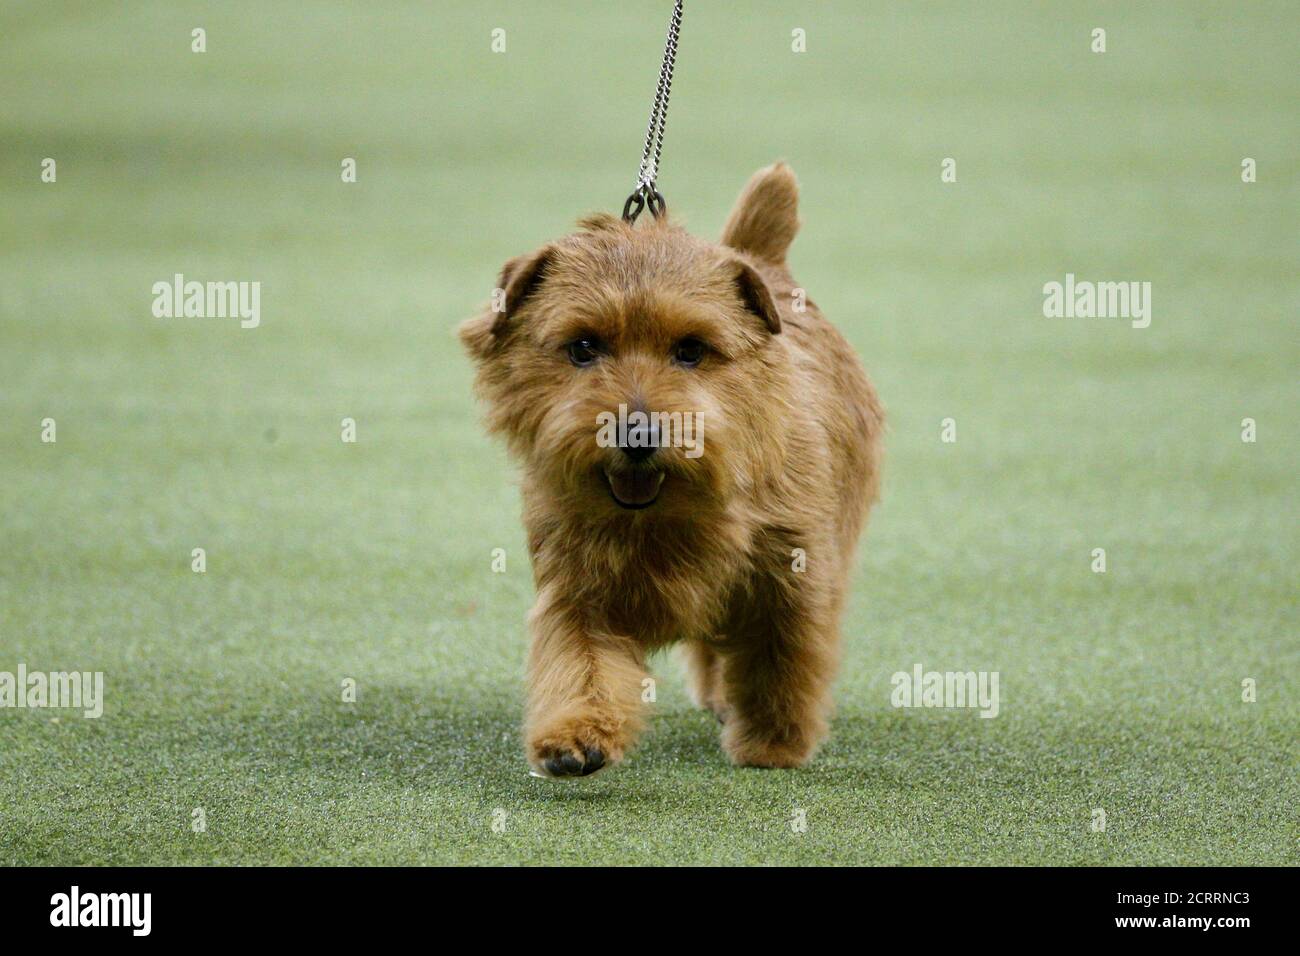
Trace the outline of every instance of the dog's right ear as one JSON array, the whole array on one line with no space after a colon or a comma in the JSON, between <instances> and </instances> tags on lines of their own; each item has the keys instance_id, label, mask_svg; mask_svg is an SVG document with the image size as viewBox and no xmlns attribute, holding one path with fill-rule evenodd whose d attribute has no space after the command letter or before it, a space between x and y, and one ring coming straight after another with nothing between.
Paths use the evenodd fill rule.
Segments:
<instances>
[{"instance_id":1,"label":"dog's right ear","mask_svg":"<svg viewBox=\"0 0 1300 956\"><path fill-rule=\"evenodd\" d=\"M493 292L493 311L498 315L493 324L493 333L495 337L506 332L506 327L523 302L541 284L555 252L555 246L543 246L535 252L513 258L503 267L497 282L497 288Z\"/></svg>"},{"instance_id":2,"label":"dog's right ear","mask_svg":"<svg viewBox=\"0 0 1300 956\"><path fill-rule=\"evenodd\" d=\"M471 354L478 358L485 358L506 334L511 320L528 296L533 293L543 280L554 252L554 246L547 245L534 252L510 259L504 266L492 295L492 301L488 311L463 323L458 330L459 337Z\"/></svg>"},{"instance_id":3,"label":"dog's right ear","mask_svg":"<svg viewBox=\"0 0 1300 956\"><path fill-rule=\"evenodd\" d=\"M534 252L509 260L502 269L493 298L493 309L496 316L492 329L494 335L503 335L510 320L524 301L542 283L554 253L554 246L547 245Z\"/></svg>"}]
</instances>

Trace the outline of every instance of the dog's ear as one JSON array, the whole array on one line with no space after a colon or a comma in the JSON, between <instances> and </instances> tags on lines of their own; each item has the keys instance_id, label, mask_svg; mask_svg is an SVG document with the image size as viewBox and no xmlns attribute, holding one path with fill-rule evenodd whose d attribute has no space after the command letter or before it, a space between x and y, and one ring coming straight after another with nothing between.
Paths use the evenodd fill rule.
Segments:
<instances>
[{"instance_id":1,"label":"dog's ear","mask_svg":"<svg viewBox=\"0 0 1300 956\"><path fill-rule=\"evenodd\" d=\"M458 329L458 337L473 357L480 360L486 359L500 342L509 328L509 322L521 305L542 281L554 250L548 245L532 253L512 258L504 265L493 293L490 308L463 322Z\"/></svg>"},{"instance_id":2,"label":"dog's ear","mask_svg":"<svg viewBox=\"0 0 1300 956\"><path fill-rule=\"evenodd\" d=\"M786 164L779 162L755 173L739 196L723 230L721 244L775 264L782 263L799 227L798 212L798 184L793 172Z\"/></svg>"},{"instance_id":3,"label":"dog's ear","mask_svg":"<svg viewBox=\"0 0 1300 956\"><path fill-rule=\"evenodd\" d=\"M492 329L493 334L499 336L505 332L509 321L523 302L542 283L554 253L554 246L548 245L534 252L509 260L502 269L493 303L496 314Z\"/></svg>"},{"instance_id":4,"label":"dog's ear","mask_svg":"<svg viewBox=\"0 0 1300 956\"><path fill-rule=\"evenodd\" d=\"M781 330L781 323L778 311L769 286L756 269L739 258L731 260L736 271L734 279L738 293L746 308L762 319L770 334L778 334Z\"/></svg>"}]
</instances>

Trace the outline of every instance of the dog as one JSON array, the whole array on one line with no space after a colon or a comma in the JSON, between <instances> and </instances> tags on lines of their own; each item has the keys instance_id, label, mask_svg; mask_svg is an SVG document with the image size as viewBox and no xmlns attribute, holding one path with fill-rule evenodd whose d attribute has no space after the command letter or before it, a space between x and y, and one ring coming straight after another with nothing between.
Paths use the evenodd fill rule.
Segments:
<instances>
[{"instance_id":1,"label":"dog","mask_svg":"<svg viewBox=\"0 0 1300 956\"><path fill-rule=\"evenodd\" d=\"M795 284L784 260L798 227L798 181L788 166L780 163L756 172L742 192L716 245L694 237L663 217L632 224L601 213L579 221L579 231L505 263L492 304L460 326L459 335L476 366L475 390L486 407L486 423L522 465L522 498L537 599L531 611L524 745L534 772L551 776L585 776L622 759L642 728L647 654L669 644L682 644L694 700L722 720L722 747L735 765L791 769L807 762L827 733L842 608L855 546L878 491L883 410L851 346ZM678 420L699 421L696 455L663 435ZM597 440L618 410L617 440Z\"/></svg>"}]
</instances>

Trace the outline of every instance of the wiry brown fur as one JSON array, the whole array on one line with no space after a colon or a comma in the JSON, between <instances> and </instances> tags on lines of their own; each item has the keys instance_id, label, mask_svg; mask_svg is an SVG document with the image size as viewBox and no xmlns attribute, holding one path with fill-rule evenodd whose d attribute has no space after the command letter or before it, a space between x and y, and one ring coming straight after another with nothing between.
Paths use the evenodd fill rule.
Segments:
<instances>
[{"instance_id":1,"label":"wiry brown fur","mask_svg":"<svg viewBox=\"0 0 1300 956\"><path fill-rule=\"evenodd\" d=\"M798 312L784 254L797 229L797 185L790 169L779 163L755 174L738 201L717 246L662 221L631 226L609 216L587 217L577 232L506 264L499 283L505 294L505 311L487 311L461 325L460 336L478 365L476 389L486 404L488 429L503 436L523 467L524 512L538 597L529 618L531 644L525 740L530 763L550 774L584 774L621 758L639 730L645 654L665 644L684 641L695 697L724 721L723 746L737 764L789 768L807 761L826 732L844 594L854 547L877 488L882 411L855 355L810 299ZM604 471L627 466L619 449L597 447L597 415L622 404L658 411L703 413L705 453L692 460L678 447L661 448L652 460L666 475L658 500L643 510L625 510L614 501ZM591 334L609 345L592 367L574 367L565 350L570 341ZM691 335L711 346L698 368L673 364L674 344ZM792 570L795 548L806 553L806 571Z\"/></svg>"}]
</instances>

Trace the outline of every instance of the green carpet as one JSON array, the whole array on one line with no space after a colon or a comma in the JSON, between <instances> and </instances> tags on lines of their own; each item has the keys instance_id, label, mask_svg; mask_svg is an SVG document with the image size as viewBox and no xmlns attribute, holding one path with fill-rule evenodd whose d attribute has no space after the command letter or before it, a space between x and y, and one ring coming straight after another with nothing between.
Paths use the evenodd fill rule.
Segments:
<instances>
[{"instance_id":1,"label":"green carpet","mask_svg":"<svg viewBox=\"0 0 1300 956\"><path fill-rule=\"evenodd\" d=\"M721 755L714 718L690 708L675 657L656 660L659 692L645 740L621 767L582 782L530 779L518 743L529 575L516 485L502 450L483 436L454 326L487 298L503 261L567 230L581 213L619 208L635 177L669 3L7 3L0 20L0 669L104 671L105 715L0 709L0 864L545 863L1246 864L1297 863L1300 641L1297 637L1298 132L1294 5L949 3L687 4L660 183L676 216L711 237L752 170L784 157L801 177L803 229L791 255L795 275L859 351L890 412L885 493L864 541L847 614L833 739L804 771L733 770ZM179 272L191 279L261 282L260 326L242 330L238 318L154 318L151 287ZM1070 273L1081 279L1152 282L1152 320L1043 317L1043 286ZM891 707L892 673L929 670L999 672L1001 713ZM1090 51L1092 28L1106 28L1107 52ZM193 28L206 29L206 53L190 52ZM357 159L357 182L340 181L345 157ZM341 419L356 420L357 442L340 440ZM941 182L943 158L956 159L957 182ZM793 29L806 30L807 53L791 52ZM206 549L206 573L191 571L192 549Z\"/></svg>"}]
</instances>

